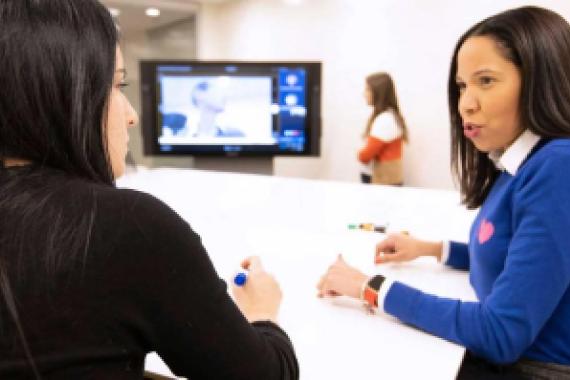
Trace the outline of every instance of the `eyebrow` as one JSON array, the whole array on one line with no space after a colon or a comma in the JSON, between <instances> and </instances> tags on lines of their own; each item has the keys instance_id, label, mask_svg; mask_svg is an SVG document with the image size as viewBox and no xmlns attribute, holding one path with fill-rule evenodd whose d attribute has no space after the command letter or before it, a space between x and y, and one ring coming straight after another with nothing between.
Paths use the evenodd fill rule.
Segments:
<instances>
[{"instance_id":1,"label":"eyebrow","mask_svg":"<svg viewBox=\"0 0 570 380\"><path fill-rule=\"evenodd\" d=\"M475 77L482 74L499 74L499 72L491 69L481 69L479 70L478 70L471 75L471 77ZM461 79L461 77L457 76L456 77L456 81L462 80Z\"/></svg>"},{"instance_id":2,"label":"eyebrow","mask_svg":"<svg viewBox=\"0 0 570 380\"><path fill-rule=\"evenodd\" d=\"M491 69L482 69L477 71L471 76L475 76L488 73L492 73L496 74L499 72Z\"/></svg>"}]
</instances>

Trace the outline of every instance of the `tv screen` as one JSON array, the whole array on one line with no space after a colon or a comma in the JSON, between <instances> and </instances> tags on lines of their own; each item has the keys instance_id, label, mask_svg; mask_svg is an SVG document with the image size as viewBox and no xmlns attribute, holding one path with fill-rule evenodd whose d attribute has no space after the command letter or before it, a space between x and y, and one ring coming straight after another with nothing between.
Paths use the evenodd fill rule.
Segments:
<instances>
[{"instance_id":1,"label":"tv screen","mask_svg":"<svg viewBox=\"0 0 570 380\"><path fill-rule=\"evenodd\" d=\"M280 62L158 61L141 61L142 123L144 150L146 155L191 155L254 156L295 155L318 156L320 135L320 100L321 64L317 62Z\"/></svg>"}]
</instances>

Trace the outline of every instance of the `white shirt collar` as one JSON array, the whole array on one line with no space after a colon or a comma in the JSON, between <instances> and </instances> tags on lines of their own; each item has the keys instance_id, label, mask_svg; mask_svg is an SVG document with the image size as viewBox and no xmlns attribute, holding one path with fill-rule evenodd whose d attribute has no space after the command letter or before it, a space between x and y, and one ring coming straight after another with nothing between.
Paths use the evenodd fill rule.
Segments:
<instances>
[{"instance_id":1,"label":"white shirt collar","mask_svg":"<svg viewBox=\"0 0 570 380\"><path fill-rule=\"evenodd\" d=\"M538 142L540 141L540 137L527 129L504 151L491 151L488 156L499 170L508 172L510 175L514 176L523 162Z\"/></svg>"}]
</instances>

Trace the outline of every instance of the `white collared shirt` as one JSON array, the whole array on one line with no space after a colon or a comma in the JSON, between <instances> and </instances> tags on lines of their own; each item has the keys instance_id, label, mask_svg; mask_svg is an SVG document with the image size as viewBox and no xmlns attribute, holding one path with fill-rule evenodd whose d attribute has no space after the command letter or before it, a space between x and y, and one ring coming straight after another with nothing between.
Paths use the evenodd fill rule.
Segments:
<instances>
[{"instance_id":1,"label":"white collared shirt","mask_svg":"<svg viewBox=\"0 0 570 380\"><path fill-rule=\"evenodd\" d=\"M516 173L521 165L536 145L540 140L540 137L527 129L503 152L499 151L490 152L488 156L498 169L502 171L505 171L512 176L516 175Z\"/></svg>"}]
</instances>

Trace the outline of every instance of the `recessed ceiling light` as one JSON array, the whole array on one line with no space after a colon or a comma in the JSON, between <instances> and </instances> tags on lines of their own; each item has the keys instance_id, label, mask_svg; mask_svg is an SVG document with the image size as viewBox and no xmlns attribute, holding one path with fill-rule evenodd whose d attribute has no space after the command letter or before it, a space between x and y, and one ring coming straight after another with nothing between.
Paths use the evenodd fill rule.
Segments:
<instances>
[{"instance_id":1,"label":"recessed ceiling light","mask_svg":"<svg viewBox=\"0 0 570 380\"><path fill-rule=\"evenodd\" d=\"M302 0L283 0L283 2L289 5L299 5L304 1Z\"/></svg>"},{"instance_id":2,"label":"recessed ceiling light","mask_svg":"<svg viewBox=\"0 0 570 380\"><path fill-rule=\"evenodd\" d=\"M160 16L160 10L156 8L147 8L145 12L147 16L152 17L156 17Z\"/></svg>"},{"instance_id":3,"label":"recessed ceiling light","mask_svg":"<svg viewBox=\"0 0 570 380\"><path fill-rule=\"evenodd\" d=\"M117 17L119 16L121 12L120 9L116 8L109 8L109 11L113 17Z\"/></svg>"}]
</instances>

